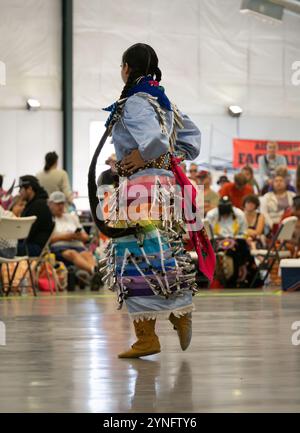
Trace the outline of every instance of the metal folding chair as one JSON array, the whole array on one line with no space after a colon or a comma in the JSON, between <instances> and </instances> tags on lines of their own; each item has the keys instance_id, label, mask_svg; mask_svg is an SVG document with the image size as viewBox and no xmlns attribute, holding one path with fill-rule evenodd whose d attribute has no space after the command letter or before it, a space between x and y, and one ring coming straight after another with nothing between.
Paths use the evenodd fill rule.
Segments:
<instances>
[{"instance_id":1,"label":"metal folding chair","mask_svg":"<svg viewBox=\"0 0 300 433\"><path fill-rule=\"evenodd\" d=\"M48 239L41 252L40 256L36 257L29 257L29 261L31 264L34 263L33 271L34 275L38 275L37 274L38 267L42 265L42 264L46 264L46 269L45 267L47 279L49 284L51 294L54 294L53 293L49 271L47 267L47 264L50 265L55 285L55 292L58 293L58 289L59 283L57 280L55 271L52 264L48 261L48 256L51 252L49 247L51 239L52 236L55 228L55 223L53 222L52 230L50 235ZM36 282L36 286L38 286L38 279Z\"/></svg>"},{"instance_id":2,"label":"metal folding chair","mask_svg":"<svg viewBox=\"0 0 300 433\"><path fill-rule=\"evenodd\" d=\"M262 270L266 272L262 279L263 283L264 283L271 271L276 261L280 263L280 259L285 258L291 257L291 252L287 250L284 250L286 243L291 240L296 226L297 221L297 217L293 216L284 219L281 224L273 238L271 243L268 249L259 249L250 251L253 257L263 259L258 266L257 271L250 285L251 289L253 287L256 281L260 275Z\"/></svg>"},{"instance_id":3,"label":"metal folding chair","mask_svg":"<svg viewBox=\"0 0 300 433\"><path fill-rule=\"evenodd\" d=\"M27 239L30 232L32 226L38 217L34 216L29 216L31 217L15 218L10 218L4 217L0 219L0 237L7 240L18 240ZM30 265L30 259L28 255L22 257L16 256L10 259L0 257L0 273L2 277L2 266L6 265L7 272L8 278L8 288L5 293L4 286L2 288L2 292L8 295L11 291L17 270L18 270L19 265L22 261L26 261L27 265L26 271L24 273L24 277L27 272L29 272L31 284L35 296L36 292L35 284L32 271ZM13 262L15 265L12 275L10 277L9 266ZM3 286L3 279L1 282ZM18 289L20 282L17 287Z\"/></svg>"}]
</instances>

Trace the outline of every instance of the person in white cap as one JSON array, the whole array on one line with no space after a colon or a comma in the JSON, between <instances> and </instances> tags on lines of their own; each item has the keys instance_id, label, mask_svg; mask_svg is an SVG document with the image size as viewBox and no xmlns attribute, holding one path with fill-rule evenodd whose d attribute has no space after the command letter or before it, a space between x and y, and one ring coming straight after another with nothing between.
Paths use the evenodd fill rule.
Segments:
<instances>
[{"instance_id":1,"label":"person in white cap","mask_svg":"<svg viewBox=\"0 0 300 433\"><path fill-rule=\"evenodd\" d=\"M55 221L55 229L51 241L51 250L56 256L57 260L74 265L80 270L85 271L86 282L90 282L92 290L98 290L101 282L101 276L96 272L96 261L92 253L88 251L84 244L88 241L88 235L81 225L78 216L74 214L65 213L66 198L63 192L57 191L50 195L48 203ZM83 277L80 272L79 277Z\"/></svg>"}]
</instances>

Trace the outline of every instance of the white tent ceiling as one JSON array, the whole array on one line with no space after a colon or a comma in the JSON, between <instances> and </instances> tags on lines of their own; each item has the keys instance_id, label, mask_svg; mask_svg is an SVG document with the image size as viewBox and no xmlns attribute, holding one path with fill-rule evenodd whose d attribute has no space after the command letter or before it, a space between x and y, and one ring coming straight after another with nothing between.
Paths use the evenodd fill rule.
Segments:
<instances>
[{"instance_id":1,"label":"white tent ceiling","mask_svg":"<svg viewBox=\"0 0 300 433\"><path fill-rule=\"evenodd\" d=\"M145 0L75 0L74 32L75 36L74 77L75 86L74 103L76 109L97 109L108 104L118 96L122 85L120 78L120 61L122 53L127 47L136 42L145 42L151 44L158 54L163 75L163 84L171 98L184 110L190 113L215 114L222 114L228 104L237 103L244 107L245 114L254 115L287 116L300 117L300 86L293 86L291 79L293 62L300 59L300 16L286 11L282 23L271 24L249 15L239 13L241 0L154 0L150 2Z\"/></svg>"},{"instance_id":2,"label":"white tent ceiling","mask_svg":"<svg viewBox=\"0 0 300 433\"><path fill-rule=\"evenodd\" d=\"M163 84L171 98L175 100L182 109L191 113L212 114L223 114L225 105L237 103L243 106L247 115L299 116L300 87L292 84L292 63L300 59L300 15L285 12L282 24L271 24L239 12L241 0L126 0L74 0L74 109L97 109L109 103L119 95L122 86L119 67L122 52L130 45L138 41L150 43L158 53L163 74ZM1 89L0 108L23 108L27 97L38 97L45 109L61 109L61 103L61 37L60 0L0 0L0 58L7 66L7 86Z\"/></svg>"}]
</instances>

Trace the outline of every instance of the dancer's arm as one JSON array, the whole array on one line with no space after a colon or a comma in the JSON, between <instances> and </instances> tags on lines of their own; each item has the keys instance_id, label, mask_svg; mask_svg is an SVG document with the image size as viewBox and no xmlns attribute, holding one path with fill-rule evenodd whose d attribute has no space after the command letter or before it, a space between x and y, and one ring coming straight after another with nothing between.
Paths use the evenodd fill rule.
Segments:
<instances>
[{"instance_id":1,"label":"dancer's arm","mask_svg":"<svg viewBox=\"0 0 300 433\"><path fill-rule=\"evenodd\" d=\"M175 146L175 150L185 153L185 159L189 160L193 160L198 157L200 153L201 143L201 132L192 120L186 115L181 113L184 129L177 129L177 138Z\"/></svg>"}]
</instances>

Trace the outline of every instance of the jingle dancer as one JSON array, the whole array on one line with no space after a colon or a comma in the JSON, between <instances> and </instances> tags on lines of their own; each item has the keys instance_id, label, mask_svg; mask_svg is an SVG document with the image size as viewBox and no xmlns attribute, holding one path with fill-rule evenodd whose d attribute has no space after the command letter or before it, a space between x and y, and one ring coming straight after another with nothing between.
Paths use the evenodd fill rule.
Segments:
<instances>
[{"instance_id":1,"label":"jingle dancer","mask_svg":"<svg viewBox=\"0 0 300 433\"><path fill-rule=\"evenodd\" d=\"M199 155L201 138L200 131L187 115L182 114L169 100L160 84L162 74L158 66L158 58L152 47L146 44L138 43L127 49L123 54L121 68L121 75L125 85L118 101L106 109L111 112L106 125L107 129L99 144L90 167L89 178L89 195L94 219L100 230L112 237L107 249L105 258L99 262L101 273L106 272L103 281L112 290L117 291L120 305L125 302L133 323L137 339L130 349L119 354L119 358L135 358L159 353L161 349L159 339L155 332L155 325L157 318L167 318L177 332L182 350L186 350L190 343L192 334L192 312L194 308L192 296L197 290L196 278L199 271L211 280L214 271L215 259L211 246L202 225L198 230L191 231L184 220L175 220L174 210L169 212L167 218L162 218L164 205L170 211L176 200L176 185L182 189L187 185L192 186L179 166L183 160L193 160ZM139 210L147 213L137 219L130 219L106 217L104 222L99 222L96 210L94 174L97 158L108 134L111 135L117 159L116 168L120 177L120 184L114 196L115 201L111 208L119 211L125 193L132 188L139 187L147 191L148 197L140 203ZM199 255L196 267L184 246L184 235L188 229L190 238L189 242ZM128 194L126 200L127 210L132 205L133 197ZM195 197L193 192L188 198L195 209ZM153 187L158 187L159 192L153 197ZM149 208L157 212L149 214Z\"/></svg>"}]
</instances>

